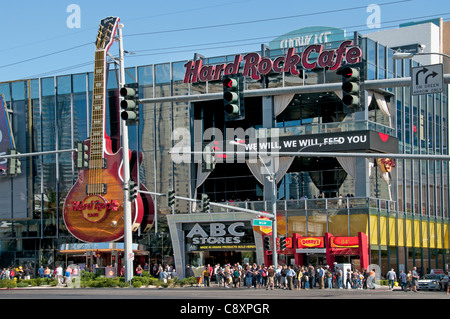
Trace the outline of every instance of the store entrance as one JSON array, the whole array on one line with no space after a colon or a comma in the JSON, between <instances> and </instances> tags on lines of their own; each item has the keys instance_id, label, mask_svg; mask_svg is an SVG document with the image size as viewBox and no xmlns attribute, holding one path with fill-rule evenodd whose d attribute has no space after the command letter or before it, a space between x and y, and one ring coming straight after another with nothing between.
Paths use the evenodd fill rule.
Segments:
<instances>
[{"instance_id":1,"label":"store entrance","mask_svg":"<svg viewBox=\"0 0 450 319\"><path fill-rule=\"evenodd\" d=\"M229 251L208 251L210 252L205 252L205 265L209 264L212 265L220 264L221 265L229 264L233 265L238 262L242 264L242 256L241 252Z\"/></svg>"},{"instance_id":2,"label":"store entrance","mask_svg":"<svg viewBox=\"0 0 450 319\"><path fill-rule=\"evenodd\" d=\"M313 265L314 267L319 266L323 266L327 264L326 255L327 254L321 254L315 253L317 254L305 254L305 257L307 258L304 259L305 263L305 265Z\"/></svg>"},{"instance_id":3,"label":"store entrance","mask_svg":"<svg viewBox=\"0 0 450 319\"><path fill-rule=\"evenodd\" d=\"M208 251L210 252L205 252L204 257L204 262L206 266L207 264L214 265L219 264L222 266L228 264L233 265L237 263L243 265L247 263L251 265L251 264L255 262L255 253L247 251Z\"/></svg>"}]
</instances>

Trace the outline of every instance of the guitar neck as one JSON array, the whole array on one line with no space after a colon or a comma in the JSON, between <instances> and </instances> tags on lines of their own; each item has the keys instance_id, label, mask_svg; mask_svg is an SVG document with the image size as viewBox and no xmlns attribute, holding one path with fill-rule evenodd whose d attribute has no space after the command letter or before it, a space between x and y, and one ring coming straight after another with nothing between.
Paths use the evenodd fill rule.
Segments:
<instances>
[{"instance_id":1,"label":"guitar neck","mask_svg":"<svg viewBox=\"0 0 450 319\"><path fill-rule=\"evenodd\" d=\"M90 156L90 168L102 165L105 133L105 110L106 78L106 50L99 49L95 51L95 61L93 91L93 99L91 123L91 133Z\"/></svg>"}]
</instances>

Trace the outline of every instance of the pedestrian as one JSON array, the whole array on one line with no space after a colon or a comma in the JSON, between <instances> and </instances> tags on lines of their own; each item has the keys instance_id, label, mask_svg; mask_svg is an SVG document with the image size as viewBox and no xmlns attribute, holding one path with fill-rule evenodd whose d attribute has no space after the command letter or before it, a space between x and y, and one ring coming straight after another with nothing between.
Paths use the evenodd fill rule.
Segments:
<instances>
[{"instance_id":1,"label":"pedestrian","mask_svg":"<svg viewBox=\"0 0 450 319\"><path fill-rule=\"evenodd\" d=\"M319 266L318 277L319 281L319 285L320 289L324 289L324 284L325 272L322 266Z\"/></svg>"},{"instance_id":2,"label":"pedestrian","mask_svg":"<svg viewBox=\"0 0 450 319\"><path fill-rule=\"evenodd\" d=\"M303 283L303 288L306 290L310 289L309 288L309 272L307 268L304 268L302 277Z\"/></svg>"},{"instance_id":3,"label":"pedestrian","mask_svg":"<svg viewBox=\"0 0 450 319\"><path fill-rule=\"evenodd\" d=\"M351 288L352 286L352 274L350 269L348 267L347 270L345 280L345 289L348 289L348 285L349 283Z\"/></svg>"},{"instance_id":4,"label":"pedestrian","mask_svg":"<svg viewBox=\"0 0 450 319\"><path fill-rule=\"evenodd\" d=\"M204 287L209 287L210 285L210 272L207 266L204 267L203 275L203 279Z\"/></svg>"},{"instance_id":5,"label":"pedestrian","mask_svg":"<svg viewBox=\"0 0 450 319\"><path fill-rule=\"evenodd\" d=\"M287 285L289 290L292 290L293 284L293 278L294 278L296 274L294 270L290 267L292 266L288 266L287 269L286 275Z\"/></svg>"},{"instance_id":6,"label":"pedestrian","mask_svg":"<svg viewBox=\"0 0 450 319\"><path fill-rule=\"evenodd\" d=\"M342 269L341 271L340 267L336 267L336 273L335 271L336 281L336 288L339 289L343 289L342 278L342 274L343 276Z\"/></svg>"},{"instance_id":7,"label":"pedestrian","mask_svg":"<svg viewBox=\"0 0 450 319\"><path fill-rule=\"evenodd\" d=\"M402 270L401 270L399 275L399 279L401 287L401 290L404 291L405 291L405 290L407 283L407 277L406 273Z\"/></svg>"},{"instance_id":8,"label":"pedestrian","mask_svg":"<svg viewBox=\"0 0 450 319\"><path fill-rule=\"evenodd\" d=\"M262 270L262 286L265 287L266 287L267 283L267 279L268 273L267 275L268 269L265 265L263 265Z\"/></svg>"},{"instance_id":9,"label":"pedestrian","mask_svg":"<svg viewBox=\"0 0 450 319\"><path fill-rule=\"evenodd\" d=\"M240 282L241 272L238 266L237 265L234 267L233 274L233 287L235 288L239 288L240 286Z\"/></svg>"},{"instance_id":10,"label":"pedestrian","mask_svg":"<svg viewBox=\"0 0 450 319\"><path fill-rule=\"evenodd\" d=\"M315 270L313 266L311 264L308 268L309 284L310 289L313 289L315 285Z\"/></svg>"},{"instance_id":11,"label":"pedestrian","mask_svg":"<svg viewBox=\"0 0 450 319\"><path fill-rule=\"evenodd\" d=\"M303 274L302 269L300 266L297 270L297 277L296 275L297 281L297 285L296 289L299 290L302 288L302 278Z\"/></svg>"},{"instance_id":12,"label":"pedestrian","mask_svg":"<svg viewBox=\"0 0 450 319\"><path fill-rule=\"evenodd\" d=\"M42 279L43 277L44 279L44 274L45 270L42 265L41 265L39 269L38 270L38 277Z\"/></svg>"},{"instance_id":13,"label":"pedestrian","mask_svg":"<svg viewBox=\"0 0 450 319\"><path fill-rule=\"evenodd\" d=\"M393 268L391 268L390 272L389 270L386 276L388 278L389 282L389 288L392 290L394 290L394 284L397 278L396 274Z\"/></svg>"},{"instance_id":14,"label":"pedestrian","mask_svg":"<svg viewBox=\"0 0 450 319\"><path fill-rule=\"evenodd\" d=\"M374 286L375 280L375 269L372 269L369 273L368 282L367 284L369 289L375 289L375 284Z\"/></svg>"},{"instance_id":15,"label":"pedestrian","mask_svg":"<svg viewBox=\"0 0 450 319\"><path fill-rule=\"evenodd\" d=\"M258 277L258 267L256 263L254 263L252 267L252 284L255 289L257 288L257 284L258 280L257 275Z\"/></svg>"},{"instance_id":16,"label":"pedestrian","mask_svg":"<svg viewBox=\"0 0 450 319\"><path fill-rule=\"evenodd\" d=\"M326 272L327 283L327 287L328 289L332 289L333 285L332 281L333 279L333 275L329 267L330 266L325 266L327 267Z\"/></svg>"},{"instance_id":17,"label":"pedestrian","mask_svg":"<svg viewBox=\"0 0 450 319\"><path fill-rule=\"evenodd\" d=\"M24 267L20 266L16 269L15 270L16 275L15 273L15 275L18 279L22 279L24 277L24 273L23 268Z\"/></svg>"},{"instance_id":18,"label":"pedestrian","mask_svg":"<svg viewBox=\"0 0 450 319\"><path fill-rule=\"evenodd\" d=\"M362 271L363 279L363 289L367 289L367 280L369 275L369 271L368 273L367 269L363 268L363 273Z\"/></svg>"},{"instance_id":19,"label":"pedestrian","mask_svg":"<svg viewBox=\"0 0 450 319\"><path fill-rule=\"evenodd\" d=\"M161 264L159 264L158 267L156 274L156 275L160 281L161 280L163 279L163 274L164 270ZM188 268L191 270L192 274L191 276L194 277L195 277L195 276L191 268Z\"/></svg>"},{"instance_id":20,"label":"pedestrian","mask_svg":"<svg viewBox=\"0 0 450 319\"><path fill-rule=\"evenodd\" d=\"M70 280L71 275L72 271L73 270L69 267L71 266L68 266L65 271L64 274L64 283L66 283L67 284Z\"/></svg>"},{"instance_id":21,"label":"pedestrian","mask_svg":"<svg viewBox=\"0 0 450 319\"><path fill-rule=\"evenodd\" d=\"M2 275L2 279L10 280L10 270L11 269L7 268L5 269L4 270Z\"/></svg>"},{"instance_id":22,"label":"pedestrian","mask_svg":"<svg viewBox=\"0 0 450 319\"><path fill-rule=\"evenodd\" d=\"M219 285L220 281L220 264L216 264L214 268L214 272L216 281L216 284Z\"/></svg>"},{"instance_id":23,"label":"pedestrian","mask_svg":"<svg viewBox=\"0 0 450 319\"><path fill-rule=\"evenodd\" d=\"M287 289L286 278L287 270L287 266L285 265L284 264L281 270L281 282L280 284L283 289Z\"/></svg>"},{"instance_id":24,"label":"pedestrian","mask_svg":"<svg viewBox=\"0 0 450 319\"><path fill-rule=\"evenodd\" d=\"M50 278L51 275L51 271L49 267L47 266L44 271L44 278Z\"/></svg>"},{"instance_id":25,"label":"pedestrian","mask_svg":"<svg viewBox=\"0 0 450 319\"><path fill-rule=\"evenodd\" d=\"M167 283L167 280L170 279L170 274L169 269L170 269L169 267L165 267L162 272L162 281L165 283Z\"/></svg>"},{"instance_id":26,"label":"pedestrian","mask_svg":"<svg viewBox=\"0 0 450 319\"><path fill-rule=\"evenodd\" d=\"M274 284L276 288L280 288L281 282L281 267L279 264L277 268L275 271L275 282Z\"/></svg>"},{"instance_id":27,"label":"pedestrian","mask_svg":"<svg viewBox=\"0 0 450 319\"><path fill-rule=\"evenodd\" d=\"M270 288L272 290L274 289L275 273L275 271L272 265L270 266L269 267L267 273L267 281L266 290L268 290Z\"/></svg>"},{"instance_id":28,"label":"pedestrian","mask_svg":"<svg viewBox=\"0 0 450 319\"><path fill-rule=\"evenodd\" d=\"M412 290L412 271L410 271L412 270L408 271L407 278L407 285L405 289L405 292L407 292L409 287L410 290Z\"/></svg>"},{"instance_id":29,"label":"pedestrian","mask_svg":"<svg viewBox=\"0 0 450 319\"><path fill-rule=\"evenodd\" d=\"M359 289L360 286L359 283L360 278L358 270L355 269L353 273L352 274L352 289Z\"/></svg>"},{"instance_id":30,"label":"pedestrian","mask_svg":"<svg viewBox=\"0 0 450 319\"><path fill-rule=\"evenodd\" d=\"M142 277L143 268L142 268L140 264L139 264L136 269L136 272L137 276Z\"/></svg>"},{"instance_id":31,"label":"pedestrian","mask_svg":"<svg viewBox=\"0 0 450 319\"><path fill-rule=\"evenodd\" d=\"M216 280L218 283L219 288L223 283L223 274L224 268L220 265L218 263L218 266L215 271L216 273Z\"/></svg>"},{"instance_id":32,"label":"pedestrian","mask_svg":"<svg viewBox=\"0 0 450 319\"><path fill-rule=\"evenodd\" d=\"M255 272L256 274L256 287L254 288L261 288L262 284L262 279L263 277L262 272L263 274L263 269L261 265L259 265L256 270Z\"/></svg>"},{"instance_id":33,"label":"pedestrian","mask_svg":"<svg viewBox=\"0 0 450 319\"><path fill-rule=\"evenodd\" d=\"M412 274L412 291L416 292L417 294L417 288L419 277L419 275L417 271L417 267L413 267Z\"/></svg>"},{"instance_id":34,"label":"pedestrian","mask_svg":"<svg viewBox=\"0 0 450 319\"><path fill-rule=\"evenodd\" d=\"M23 272L24 279L26 280L30 280L31 278L31 269L29 267L25 266L25 268Z\"/></svg>"},{"instance_id":35,"label":"pedestrian","mask_svg":"<svg viewBox=\"0 0 450 319\"><path fill-rule=\"evenodd\" d=\"M251 288L252 284L252 279L253 273L251 268L250 265L247 265L247 269L245 279L246 284L247 288Z\"/></svg>"},{"instance_id":36,"label":"pedestrian","mask_svg":"<svg viewBox=\"0 0 450 319\"><path fill-rule=\"evenodd\" d=\"M125 267L124 264L120 270L120 276L123 276L121 277L125 276Z\"/></svg>"},{"instance_id":37,"label":"pedestrian","mask_svg":"<svg viewBox=\"0 0 450 319\"><path fill-rule=\"evenodd\" d=\"M224 287L226 288L230 288L229 286L232 282L231 272L229 266L227 265L225 265L223 273L224 275Z\"/></svg>"},{"instance_id":38,"label":"pedestrian","mask_svg":"<svg viewBox=\"0 0 450 319\"><path fill-rule=\"evenodd\" d=\"M55 270L55 278L57 279L58 283L58 284L62 284L63 282L63 270L61 265L59 265Z\"/></svg>"}]
</instances>

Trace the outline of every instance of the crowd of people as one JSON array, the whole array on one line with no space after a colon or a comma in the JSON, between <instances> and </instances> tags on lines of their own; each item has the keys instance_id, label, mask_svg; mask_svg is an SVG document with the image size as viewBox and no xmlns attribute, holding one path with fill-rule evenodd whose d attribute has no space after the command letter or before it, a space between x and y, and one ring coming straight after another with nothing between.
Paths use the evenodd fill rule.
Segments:
<instances>
[{"instance_id":1,"label":"crowd of people","mask_svg":"<svg viewBox=\"0 0 450 319\"><path fill-rule=\"evenodd\" d=\"M202 276L202 285L206 287L212 283L227 288L239 288L244 287L248 288L272 290L277 289L301 290L320 289L375 289L375 283L376 273L375 269L342 269L337 266L332 269L328 266L295 266L279 265L276 269L272 266L258 265L254 263L253 265L235 263L222 266L218 264L213 266L209 265L205 266ZM386 273L385 277L388 281L388 288L392 290L398 285L402 291L410 291L417 292L419 275L416 267L406 273L401 270L398 275L393 269ZM449 293L450 285L447 285L447 293Z\"/></svg>"},{"instance_id":2,"label":"crowd of people","mask_svg":"<svg viewBox=\"0 0 450 319\"><path fill-rule=\"evenodd\" d=\"M140 264L136 267L135 272L136 276L142 276L143 272L147 272L151 274L153 277L157 278L161 281L166 282L170 279L177 277L177 274L175 268L171 265L154 264L150 267L148 263L145 263L143 267ZM125 270L123 266L121 273L121 275L123 275Z\"/></svg>"},{"instance_id":3,"label":"crowd of people","mask_svg":"<svg viewBox=\"0 0 450 319\"><path fill-rule=\"evenodd\" d=\"M264 288L268 290L279 289L305 289L305 290L317 288L322 289L330 289L334 288L343 289L375 289L375 270L344 270L337 267L333 270L326 266L295 266L279 265L276 269L272 266L258 265L255 263L252 265L246 264L242 267L238 262L233 265L228 264L223 266L219 265L212 266L208 265L204 267L203 276L203 285L208 287L212 281L221 286L228 288L238 288L242 287L259 289Z\"/></svg>"},{"instance_id":4,"label":"crowd of people","mask_svg":"<svg viewBox=\"0 0 450 319\"><path fill-rule=\"evenodd\" d=\"M62 284L66 282L73 276L79 275L79 267L72 267L68 266L64 270L61 264L53 269L49 266L45 267L41 266L38 269L36 278L48 278L58 280L58 282ZM0 279L5 280L18 280L22 279L26 280L33 279L35 272L33 267L29 266L20 266L18 267L10 267L4 268L0 270Z\"/></svg>"},{"instance_id":5,"label":"crowd of people","mask_svg":"<svg viewBox=\"0 0 450 319\"><path fill-rule=\"evenodd\" d=\"M31 279L31 276L34 271L31 267L25 266L19 266L17 267L10 267L4 268L0 270L0 279L6 279L10 280L19 279Z\"/></svg>"}]
</instances>

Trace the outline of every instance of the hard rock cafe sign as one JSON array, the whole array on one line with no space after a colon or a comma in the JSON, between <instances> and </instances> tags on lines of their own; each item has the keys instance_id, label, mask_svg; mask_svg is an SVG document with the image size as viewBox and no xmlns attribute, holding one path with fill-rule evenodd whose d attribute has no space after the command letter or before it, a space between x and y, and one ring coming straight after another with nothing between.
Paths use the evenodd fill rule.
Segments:
<instances>
[{"instance_id":1,"label":"hard rock cafe sign","mask_svg":"<svg viewBox=\"0 0 450 319\"><path fill-rule=\"evenodd\" d=\"M87 197L82 201L72 201L72 211L80 213L86 221L96 223L101 221L107 216L108 212L113 211L117 211L120 204L118 200L112 200L109 202L104 198L98 195L92 195Z\"/></svg>"},{"instance_id":2,"label":"hard rock cafe sign","mask_svg":"<svg viewBox=\"0 0 450 319\"><path fill-rule=\"evenodd\" d=\"M234 61L227 64L223 63L214 65L203 65L203 60L188 61L185 65L186 70L185 72L184 83L191 83L220 80L222 75L229 75L238 74L241 68L241 64L243 61L242 72L242 76L249 76L255 80L259 80L262 75L266 75L270 73L277 73L288 72L294 75L300 74L299 65L304 69L309 70L317 68L328 68L333 71L338 69L344 61L348 64L354 64L359 63L362 56L362 50L357 46L353 46L353 41L349 40L342 42L337 49L324 49L324 44L315 44L307 46L302 53L298 54L295 52L295 48L289 48L285 56L280 56L274 59L267 57L262 57L257 53L249 53L242 57L240 54L235 56Z\"/></svg>"}]
</instances>

